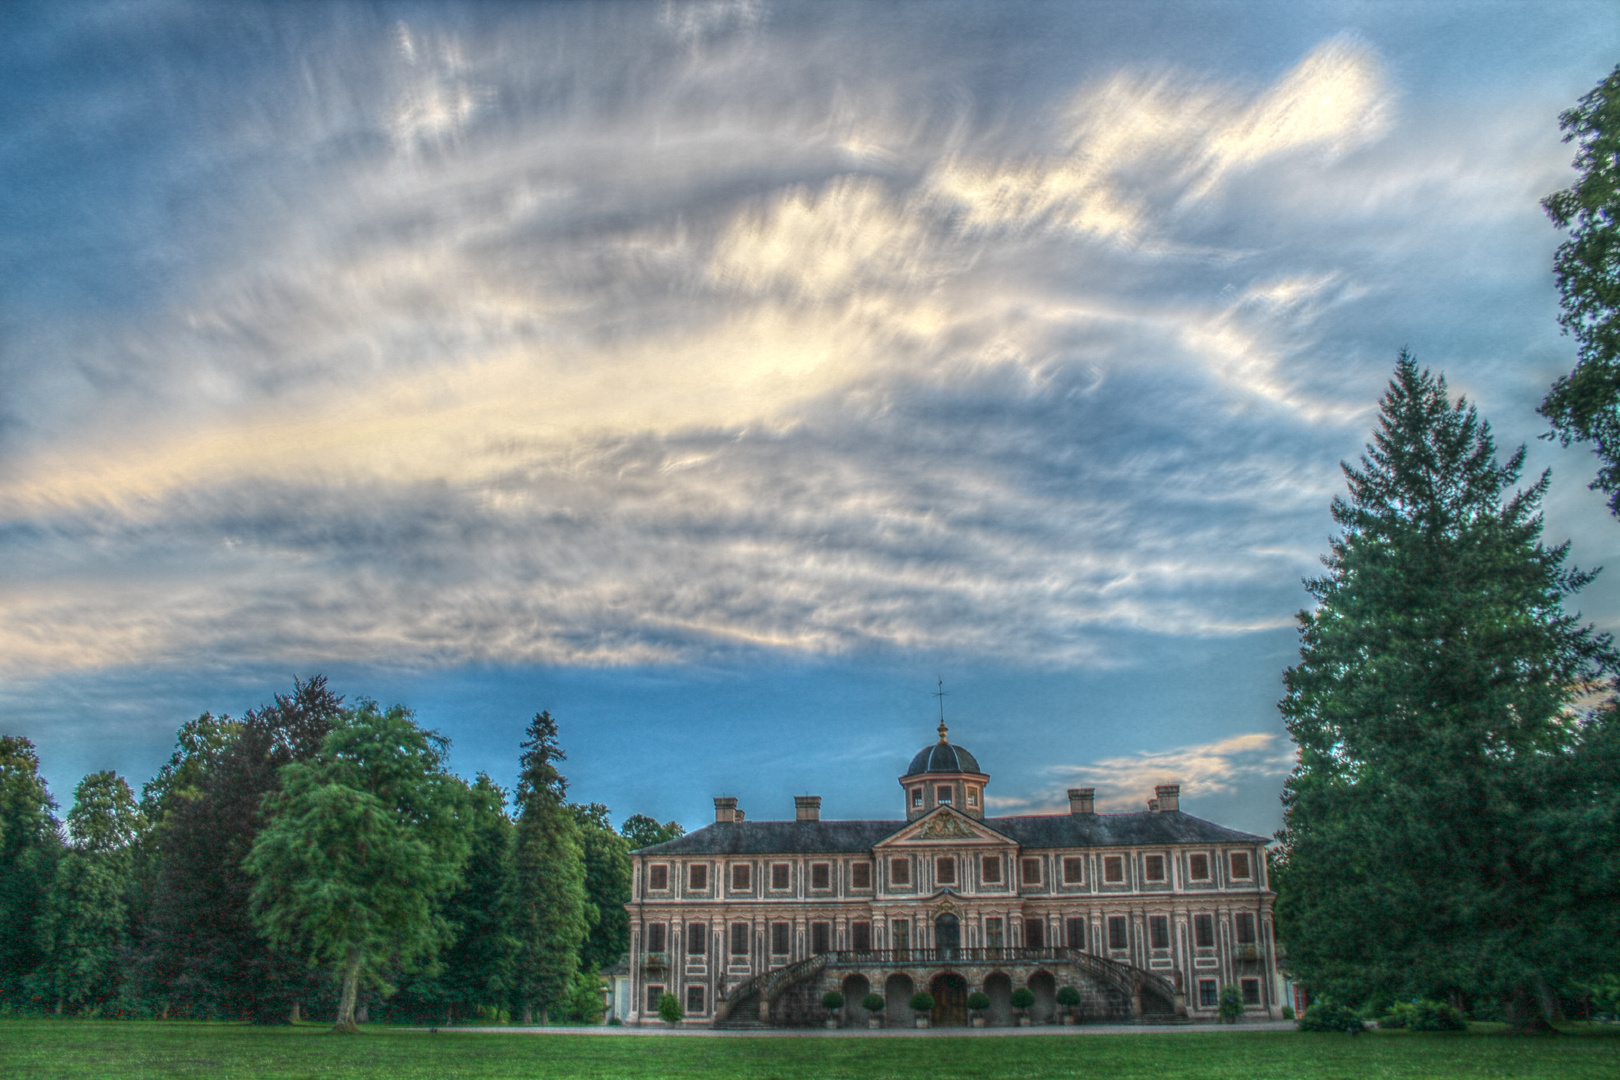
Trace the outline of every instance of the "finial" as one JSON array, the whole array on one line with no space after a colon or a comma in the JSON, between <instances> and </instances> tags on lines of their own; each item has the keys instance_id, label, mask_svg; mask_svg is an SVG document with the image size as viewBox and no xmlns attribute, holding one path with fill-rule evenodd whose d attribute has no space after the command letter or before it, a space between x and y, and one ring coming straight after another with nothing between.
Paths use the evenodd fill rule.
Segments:
<instances>
[{"instance_id":1,"label":"finial","mask_svg":"<svg viewBox=\"0 0 1620 1080\"><path fill-rule=\"evenodd\" d=\"M943 691L943 685L942 678L938 678L938 689L934 696L939 699L940 719L938 730L941 744L947 744L947 729L944 721L943 706L943 698L948 692Z\"/></svg>"},{"instance_id":2,"label":"finial","mask_svg":"<svg viewBox=\"0 0 1620 1080\"><path fill-rule=\"evenodd\" d=\"M939 734L940 743L943 744L947 743L947 728L945 724L942 720L937 729Z\"/></svg>"}]
</instances>

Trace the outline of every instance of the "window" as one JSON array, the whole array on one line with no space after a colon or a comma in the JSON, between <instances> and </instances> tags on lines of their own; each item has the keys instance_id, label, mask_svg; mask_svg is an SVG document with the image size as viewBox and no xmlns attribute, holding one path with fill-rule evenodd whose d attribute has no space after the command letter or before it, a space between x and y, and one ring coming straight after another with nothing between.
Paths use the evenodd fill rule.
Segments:
<instances>
[{"instance_id":1,"label":"window","mask_svg":"<svg viewBox=\"0 0 1620 1080\"><path fill-rule=\"evenodd\" d=\"M1150 947L1159 950L1165 950L1170 948L1170 932L1168 916L1157 915L1149 917L1149 927Z\"/></svg>"},{"instance_id":2,"label":"window","mask_svg":"<svg viewBox=\"0 0 1620 1080\"><path fill-rule=\"evenodd\" d=\"M1000 948L1004 946L1005 941L1003 920L999 918L987 918L985 925L987 947Z\"/></svg>"},{"instance_id":3,"label":"window","mask_svg":"<svg viewBox=\"0 0 1620 1080\"><path fill-rule=\"evenodd\" d=\"M647 1005L646 1012L651 1015L656 1015L659 999L665 991L664 985L647 985L646 990L646 1001Z\"/></svg>"},{"instance_id":4,"label":"window","mask_svg":"<svg viewBox=\"0 0 1620 1080\"><path fill-rule=\"evenodd\" d=\"M749 953L749 941L750 931L749 924L740 922L730 924L730 954L734 957L747 957Z\"/></svg>"},{"instance_id":5,"label":"window","mask_svg":"<svg viewBox=\"0 0 1620 1080\"><path fill-rule=\"evenodd\" d=\"M911 804L913 808L921 808L923 804L923 789L920 785L912 788L910 792L911 800Z\"/></svg>"},{"instance_id":6,"label":"window","mask_svg":"<svg viewBox=\"0 0 1620 1080\"><path fill-rule=\"evenodd\" d=\"M867 862L856 862L851 865L851 886L856 889L871 889L871 864Z\"/></svg>"},{"instance_id":7,"label":"window","mask_svg":"<svg viewBox=\"0 0 1620 1080\"><path fill-rule=\"evenodd\" d=\"M951 805L954 800L954 787L951 785L936 785L936 802L941 805Z\"/></svg>"},{"instance_id":8,"label":"window","mask_svg":"<svg viewBox=\"0 0 1620 1080\"><path fill-rule=\"evenodd\" d=\"M788 863L773 863L771 869L771 889L776 890L785 890L791 887L791 869Z\"/></svg>"},{"instance_id":9,"label":"window","mask_svg":"<svg viewBox=\"0 0 1620 1080\"><path fill-rule=\"evenodd\" d=\"M1084 857L1064 857L1062 861L1062 868L1063 880L1065 884L1081 884L1084 880Z\"/></svg>"},{"instance_id":10,"label":"window","mask_svg":"<svg viewBox=\"0 0 1620 1080\"><path fill-rule=\"evenodd\" d=\"M1156 854L1145 855L1144 863L1145 877L1148 882L1162 882L1166 880L1166 871L1165 856Z\"/></svg>"},{"instance_id":11,"label":"window","mask_svg":"<svg viewBox=\"0 0 1620 1080\"><path fill-rule=\"evenodd\" d=\"M819 954L831 952L831 924L826 922L813 922L811 926L811 948L812 954Z\"/></svg>"},{"instance_id":12,"label":"window","mask_svg":"<svg viewBox=\"0 0 1620 1080\"><path fill-rule=\"evenodd\" d=\"M707 950L707 925L702 923L693 923L688 925L687 932L687 952L688 956L696 957L705 955Z\"/></svg>"},{"instance_id":13,"label":"window","mask_svg":"<svg viewBox=\"0 0 1620 1080\"><path fill-rule=\"evenodd\" d=\"M1208 854L1196 853L1189 856L1188 871L1190 879L1196 881L1210 881L1210 866Z\"/></svg>"},{"instance_id":14,"label":"window","mask_svg":"<svg viewBox=\"0 0 1620 1080\"><path fill-rule=\"evenodd\" d=\"M774 956L787 955L790 951L791 924L783 922L771 923L770 930L771 952Z\"/></svg>"},{"instance_id":15,"label":"window","mask_svg":"<svg viewBox=\"0 0 1620 1080\"><path fill-rule=\"evenodd\" d=\"M1021 879L1023 884L1027 886L1041 884L1041 860L1037 858L1023 858L1021 862Z\"/></svg>"},{"instance_id":16,"label":"window","mask_svg":"<svg viewBox=\"0 0 1620 1080\"><path fill-rule=\"evenodd\" d=\"M1108 941L1110 950L1123 950L1128 948L1128 931L1127 920L1125 916L1109 916L1107 921L1108 931Z\"/></svg>"},{"instance_id":17,"label":"window","mask_svg":"<svg viewBox=\"0 0 1620 1080\"><path fill-rule=\"evenodd\" d=\"M1260 997L1260 980L1252 978L1246 978L1239 981L1244 1005L1249 1006L1257 1006L1261 1004Z\"/></svg>"},{"instance_id":18,"label":"window","mask_svg":"<svg viewBox=\"0 0 1620 1080\"><path fill-rule=\"evenodd\" d=\"M989 855L981 857L981 877L983 882L990 884L1000 884L1002 880L1002 860L1000 856Z\"/></svg>"},{"instance_id":19,"label":"window","mask_svg":"<svg viewBox=\"0 0 1620 1080\"><path fill-rule=\"evenodd\" d=\"M871 922L852 922L850 926L851 947L856 951L871 951L872 945Z\"/></svg>"},{"instance_id":20,"label":"window","mask_svg":"<svg viewBox=\"0 0 1620 1080\"><path fill-rule=\"evenodd\" d=\"M648 886L649 890L667 890L669 886L669 867L665 864L655 864L649 867Z\"/></svg>"},{"instance_id":21,"label":"window","mask_svg":"<svg viewBox=\"0 0 1620 1080\"><path fill-rule=\"evenodd\" d=\"M702 1015L705 1011L705 995L703 986L693 985L686 988L686 1005L685 1012L689 1015Z\"/></svg>"},{"instance_id":22,"label":"window","mask_svg":"<svg viewBox=\"0 0 1620 1080\"><path fill-rule=\"evenodd\" d=\"M1229 854L1229 862L1232 879L1245 880L1251 878L1250 858L1248 852L1234 851Z\"/></svg>"},{"instance_id":23,"label":"window","mask_svg":"<svg viewBox=\"0 0 1620 1080\"><path fill-rule=\"evenodd\" d=\"M666 937L667 929L664 923L653 923L646 926L646 952L661 953L666 951Z\"/></svg>"},{"instance_id":24,"label":"window","mask_svg":"<svg viewBox=\"0 0 1620 1080\"><path fill-rule=\"evenodd\" d=\"M1234 923L1235 939L1238 944L1254 945L1257 940L1255 915L1251 912L1239 912L1234 915Z\"/></svg>"},{"instance_id":25,"label":"window","mask_svg":"<svg viewBox=\"0 0 1620 1080\"><path fill-rule=\"evenodd\" d=\"M890 880L892 885L909 885L909 863L908 859L902 857L890 859Z\"/></svg>"},{"instance_id":26,"label":"window","mask_svg":"<svg viewBox=\"0 0 1620 1080\"><path fill-rule=\"evenodd\" d=\"M976 808L979 804L979 788L969 785L966 789L966 803L969 808Z\"/></svg>"},{"instance_id":27,"label":"window","mask_svg":"<svg viewBox=\"0 0 1620 1080\"><path fill-rule=\"evenodd\" d=\"M811 888L821 890L830 889L830 863L812 863L811 868Z\"/></svg>"},{"instance_id":28,"label":"window","mask_svg":"<svg viewBox=\"0 0 1620 1080\"><path fill-rule=\"evenodd\" d=\"M707 878L707 872L708 868L706 864L693 864L688 867L688 889L695 891L702 891L708 889Z\"/></svg>"},{"instance_id":29,"label":"window","mask_svg":"<svg viewBox=\"0 0 1620 1080\"><path fill-rule=\"evenodd\" d=\"M1087 945L1087 928L1085 918L1073 917L1066 920L1067 946L1074 949L1085 949Z\"/></svg>"},{"instance_id":30,"label":"window","mask_svg":"<svg viewBox=\"0 0 1620 1080\"><path fill-rule=\"evenodd\" d=\"M936 858L936 880L939 884L947 885L956 884L956 861L954 857L945 856Z\"/></svg>"},{"instance_id":31,"label":"window","mask_svg":"<svg viewBox=\"0 0 1620 1080\"><path fill-rule=\"evenodd\" d=\"M1199 948L1213 948L1215 944L1214 923L1212 915L1206 914L1194 915L1194 945Z\"/></svg>"},{"instance_id":32,"label":"window","mask_svg":"<svg viewBox=\"0 0 1620 1080\"><path fill-rule=\"evenodd\" d=\"M1104 877L1105 883L1116 884L1124 882L1124 860L1122 856L1107 856L1103 859Z\"/></svg>"},{"instance_id":33,"label":"window","mask_svg":"<svg viewBox=\"0 0 1620 1080\"><path fill-rule=\"evenodd\" d=\"M731 888L735 891L748 891L751 887L751 865L743 863L731 865Z\"/></svg>"},{"instance_id":34,"label":"window","mask_svg":"<svg viewBox=\"0 0 1620 1080\"><path fill-rule=\"evenodd\" d=\"M1218 1004L1218 995L1217 982L1212 979L1200 979L1199 984L1199 1003L1202 1008L1215 1008Z\"/></svg>"},{"instance_id":35,"label":"window","mask_svg":"<svg viewBox=\"0 0 1620 1080\"><path fill-rule=\"evenodd\" d=\"M909 921L904 919L893 922L891 930L894 948L902 952L909 949Z\"/></svg>"},{"instance_id":36,"label":"window","mask_svg":"<svg viewBox=\"0 0 1620 1080\"><path fill-rule=\"evenodd\" d=\"M1043 948L1045 944L1044 923L1037 919L1026 920L1024 925L1025 939L1025 946L1031 948Z\"/></svg>"}]
</instances>

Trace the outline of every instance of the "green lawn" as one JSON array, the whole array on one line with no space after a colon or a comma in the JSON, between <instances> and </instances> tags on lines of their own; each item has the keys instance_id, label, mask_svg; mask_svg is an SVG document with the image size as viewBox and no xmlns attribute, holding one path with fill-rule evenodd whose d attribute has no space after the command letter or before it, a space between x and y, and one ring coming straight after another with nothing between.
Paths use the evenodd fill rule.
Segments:
<instances>
[{"instance_id":1,"label":"green lawn","mask_svg":"<svg viewBox=\"0 0 1620 1080\"><path fill-rule=\"evenodd\" d=\"M1587 1030L1555 1037L1515 1037L1501 1034L1421 1035L1404 1032L1369 1033L1364 1037L1288 1032L1231 1032L1047 1037L884 1039L668 1038L454 1033L430 1034L377 1028L356 1036L336 1036L317 1026L268 1028L218 1024L24 1020L0 1022L0 1076L10 1080L45 1078L379 1078L385 1080L518 1077L629 1080L636 1078L810 1078L968 1080L1011 1078L1099 1078L1275 1080L1498 1077L1612 1080L1620 1075L1620 1032Z\"/></svg>"}]
</instances>

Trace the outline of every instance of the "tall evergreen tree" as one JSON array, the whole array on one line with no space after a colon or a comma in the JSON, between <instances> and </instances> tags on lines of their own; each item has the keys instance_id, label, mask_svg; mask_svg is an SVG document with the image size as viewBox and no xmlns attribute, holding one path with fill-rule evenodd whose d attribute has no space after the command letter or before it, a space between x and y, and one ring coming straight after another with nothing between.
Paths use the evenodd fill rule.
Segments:
<instances>
[{"instance_id":1,"label":"tall evergreen tree","mask_svg":"<svg viewBox=\"0 0 1620 1080\"><path fill-rule=\"evenodd\" d=\"M580 831L585 866L586 916L589 929L580 957L582 968L598 970L612 966L629 948L628 913L625 908L631 897L631 864L628 843L611 828L608 807L599 803L571 805Z\"/></svg>"},{"instance_id":2,"label":"tall evergreen tree","mask_svg":"<svg viewBox=\"0 0 1620 1080\"><path fill-rule=\"evenodd\" d=\"M255 880L252 896L254 918L267 936L330 971L341 990L335 1027L340 1031L355 1031L358 993L368 986L389 994L388 974L433 961L452 933L439 911L441 902L459 882L468 847L464 828L465 786L442 768L448 741L417 726L402 705L382 711L371 701L341 715L315 760L292 762L282 768L282 790L266 799L267 820L244 864Z\"/></svg>"},{"instance_id":3,"label":"tall evergreen tree","mask_svg":"<svg viewBox=\"0 0 1620 1080\"><path fill-rule=\"evenodd\" d=\"M113 771L101 771L85 777L75 790L74 803L67 820L69 848L57 865L45 927L47 960L35 975L42 990L55 998L57 1012L65 1005L94 1010L112 1005L119 995L130 938L130 900L133 848L139 829L139 811L129 785Z\"/></svg>"},{"instance_id":4,"label":"tall evergreen tree","mask_svg":"<svg viewBox=\"0 0 1620 1080\"><path fill-rule=\"evenodd\" d=\"M249 902L253 881L242 865L262 825L262 801L280 788L279 768L314 756L342 710L342 699L329 690L324 676L295 683L293 695L276 695L272 705L245 713L234 736L202 773L198 797L166 800L152 905L142 941L164 1001L158 1006L195 1014L272 1021L295 1015L301 1002L313 1004L331 993L328 982L311 972L301 958L266 940L252 921Z\"/></svg>"},{"instance_id":5,"label":"tall evergreen tree","mask_svg":"<svg viewBox=\"0 0 1620 1080\"><path fill-rule=\"evenodd\" d=\"M0 735L0 1004L18 1008L31 1004L28 979L46 960L44 949L48 897L64 843L55 814L57 807L38 771L38 755L28 738Z\"/></svg>"},{"instance_id":6,"label":"tall evergreen tree","mask_svg":"<svg viewBox=\"0 0 1620 1080\"><path fill-rule=\"evenodd\" d=\"M578 967L580 949L587 934L584 859L579 827L565 800L566 781L555 765L565 757L557 743L557 725L547 711L536 714L526 730L516 798L516 869L518 880L515 932L520 942L514 998L525 1024L531 1022L537 1009L543 1023L549 1010L563 1006Z\"/></svg>"},{"instance_id":7,"label":"tall evergreen tree","mask_svg":"<svg viewBox=\"0 0 1620 1080\"><path fill-rule=\"evenodd\" d=\"M1585 964L1568 935L1555 945L1547 932L1556 915L1539 818L1572 790L1538 790L1538 779L1574 754L1604 726L1602 716L1579 718L1573 705L1593 689L1612 690L1616 661L1607 638L1578 625L1561 603L1592 576L1564 567L1567 546L1543 546L1538 508L1548 478L1514 494L1525 451L1498 462L1488 425L1403 352L1383 403L1379 428L1358 469L1345 465L1350 498L1336 498L1331 511L1342 532L1332 543L1325 576L1306 583L1317 609L1300 614L1301 660L1286 673L1282 710L1301 757L1285 788L1285 825L1277 873L1278 916L1294 968L1312 985L1354 1000L1375 996L1497 995L1524 1013Z\"/></svg>"}]
</instances>

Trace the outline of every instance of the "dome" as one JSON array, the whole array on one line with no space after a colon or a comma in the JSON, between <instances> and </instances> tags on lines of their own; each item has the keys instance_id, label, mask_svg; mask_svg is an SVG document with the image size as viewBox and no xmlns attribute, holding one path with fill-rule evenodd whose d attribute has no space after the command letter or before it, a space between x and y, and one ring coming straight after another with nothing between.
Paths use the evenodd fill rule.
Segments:
<instances>
[{"instance_id":1,"label":"dome","mask_svg":"<svg viewBox=\"0 0 1620 1080\"><path fill-rule=\"evenodd\" d=\"M908 776L926 773L981 773L978 764L972 754L963 748L949 744L944 737L942 724L940 741L923 749L913 758L906 774Z\"/></svg>"}]
</instances>

